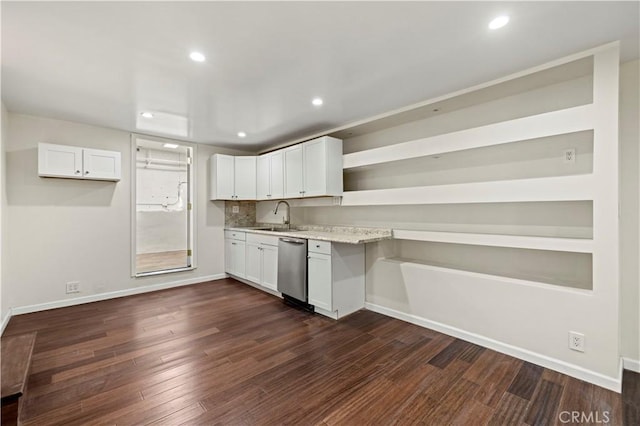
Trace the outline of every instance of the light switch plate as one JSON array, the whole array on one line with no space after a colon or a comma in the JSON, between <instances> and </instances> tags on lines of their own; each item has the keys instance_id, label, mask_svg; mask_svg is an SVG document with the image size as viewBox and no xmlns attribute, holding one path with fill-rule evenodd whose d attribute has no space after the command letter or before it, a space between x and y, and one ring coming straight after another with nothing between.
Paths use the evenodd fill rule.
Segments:
<instances>
[{"instance_id":1,"label":"light switch plate","mask_svg":"<svg viewBox=\"0 0 640 426\"><path fill-rule=\"evenodd\" d=\"M239 206L232 206L232 213L236 214L239 213Z\"/></svg>"}]
</instances>

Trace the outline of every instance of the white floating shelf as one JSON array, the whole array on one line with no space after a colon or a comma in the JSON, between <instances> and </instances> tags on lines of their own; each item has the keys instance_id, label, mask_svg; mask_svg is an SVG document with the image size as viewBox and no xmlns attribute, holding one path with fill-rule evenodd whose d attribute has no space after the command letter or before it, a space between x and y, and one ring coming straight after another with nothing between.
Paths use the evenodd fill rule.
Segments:
<instances>
[{"instance_id":1,"label":"white floating shelf","mask_svg":"<svg viewBox=\"0 0 640 426\"><path fill-rule=\"evenodd\" d=\"M433 231L407 230L393 229L393 235L394 239L410 240L475 245L501 247L556 251L586 253L593 253L593 240L589 239L546 237L511 235L465 233Z\"/></svg>"},{"instance_id":2,"label":"white floating shelf","mask_svg":"<svg viewBox=\"0 0 640 426\"><path fill-rule=\"evenodd\" d=\"M389 162L464 150L491 146L593 129L593 105L585 105L492 124L396 144L343 155L343 168L347 169Z\"/></svg>"},{"instance_id":3,"label":"white floating shelf","mask_svg":"<svg viewBox=\"0 0 640 426\"><path fill-rule=\"evenodd\" d=\"M342 206L428 204L492 203L497 202L528 202L593 200L594 179L592 174L498 181L399 188L373 190L351 191L344 191L342 202Z\"/></svg>"}]
</instances>

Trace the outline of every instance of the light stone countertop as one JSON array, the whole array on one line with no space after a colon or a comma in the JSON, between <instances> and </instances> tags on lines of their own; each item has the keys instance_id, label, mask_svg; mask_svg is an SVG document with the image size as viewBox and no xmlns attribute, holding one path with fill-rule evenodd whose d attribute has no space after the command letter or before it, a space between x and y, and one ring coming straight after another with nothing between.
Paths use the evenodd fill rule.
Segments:
<instances>
[{"instance_id":1,"label":"light stone countertop","mask_svg":"<svg viewBox=\"0 0 640 426\"><path fill-rule=\"evenodd\" d=\"M266 224L262 226L240 227L225 227L225 229L266 235L281 236L316 240L350 244L361 244L379 241L392 238L392 229L334 226L308 225L294 225L291 230L282 230L276 225ZM278 230L273 231L269 230L272 226Z\"/></svg>"}]
</instances>

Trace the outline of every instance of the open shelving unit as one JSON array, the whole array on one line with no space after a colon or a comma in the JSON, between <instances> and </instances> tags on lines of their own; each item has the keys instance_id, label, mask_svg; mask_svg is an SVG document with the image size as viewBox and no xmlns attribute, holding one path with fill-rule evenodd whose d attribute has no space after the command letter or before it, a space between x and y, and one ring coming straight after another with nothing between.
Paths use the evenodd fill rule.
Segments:
<instances>
[{"instance_id":1,"label":"open shelving unit","mask_svg":"<svg viewBox=\"0 0 640 426\"><path fill-rule=\"evenodd\" d=\"M592 217L589 231L576 233L566 217L554 232L536 236L536 227L511 223L487 222L488 233L475 232L472 225L456 228L454 219L443 229L426 219L403 228L399 217L393 231L394 241L381 243L368 254L367 290L368 308L449 333L615 390L619 390L618 317L619 308L618 199L618 107L619 43L611 43L477 86L429 100L418 105L338 129L331 135L345 139L345 149L355 149L344 154L345 191L340 205L361 213L367 205L401 210L419 206L448 206L471 212L474 205L488 205L552 203L587 203L583 218ZM588 88L572 102L559 95L542 110L520 104L520 111L507 111L503 120L482 122L472 119L446 131L412 123L433 118L444 111L451 114L474 105L492 102L520 92L544 88L562 82ZM556 174L534 169L546 159L515 160L511 170L497 159L491 167L501 167L498 179L478 175L476 154L486 149L483 159L519 143L528 155L527 145L542 141L558 153L574 143L577 134L587 141L576 151L586 167L564 170ZM454 253L456 247L468 255L483 250L499 256L507 249L506 263L530 255L540 263L528 271L520 262L518 272L508 276L501 266L494 272L473 270L472 260L467 266L463 257L447 264L438 251ZM568 330L584 331L592 345L584 355L568 351L566 341ZM557 280L547 279L549 274L558 273L557 263L566 262L567 267ZM534 172L508 174L520 162ZM457 160L467 168L452 179ZM368 217L394 221L387 209L384 215ZM489 232L507 227L511 233ZM471 176L469 181L460 180L460 176ZM571 268L583 268L573 275ZM538 335L535 341L526 336Z\"/></svg>"},{"instance_id":2,"label":"open shelving unit","mask_svg":"<svg viewBox=\"0 0 640 426\"><path fill-rule=\"evenodd\" d=\"M578 77L591 73L593 93L589 103L451 132L345 154L343 158L343 169L347 172L361 168L371 168L377 165L451 153L586 131L594 132L594 160L592 173L562 176L376 189L344 191L341 206L369 206L392 205L537 202L589 200L602 208L603 212L594 212L594 229L598 226L597 219L617 204L601 203L602 198L613 201L612 191L602 183L611 183L617 175L617 160L611 156L611 146L603 147L607 140L617 139L616 121L617 111L616 97L610 94L617 92L617 44L613 43L561 59L487 83L424 102L418 109L427 110L433 105L463 107L478 102L513 93L518 85L527 89L558 81L561 74ZM593 239L482 234L394 229L395 239L403 239L494 246L593 253L595 244ZM349 134L360 134L381 128L383 122L403 123L407 120L389 115L349 128ZM408 110L398 114L415 118L419 113ZM606 226L614 225L618 222L610 217Z\"/></svg>"}]
</instances>

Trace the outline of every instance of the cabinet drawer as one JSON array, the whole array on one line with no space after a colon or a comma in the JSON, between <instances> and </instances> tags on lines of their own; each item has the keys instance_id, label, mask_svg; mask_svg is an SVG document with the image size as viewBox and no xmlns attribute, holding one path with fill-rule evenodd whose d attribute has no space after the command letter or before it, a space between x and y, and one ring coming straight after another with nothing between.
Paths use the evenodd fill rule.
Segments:
<instances>
[{"instance_id":1,"label":"cabinet drawer","mask_svg":"<svg viewBox=\"0 0 640 426\"><path fill-rule=\"evenodd\" d=\"M278 246L279 237L275 236L259 234L248 232L246 235L246 240L248 243L261 244L267 245Z\"/></svg>"},{"instance_id":2,"label":"cabinet drawer","mask_svg":"<svg viewBox=\"0 0 640 426\"><path fill-rule=\"evenodd\" d=\"M308 240L308 250L309 252L325 254L331 255L331 242L314 240Z\"/></svg>"},{"instance_id":3,"label":"cabinet drawer","mask_svg":"<svg viewBox=\"0 0 640 426\"><path fill-rule=\"evenodd\" d=\"M241 241L245 241L246 236L245 234L247 233L239 231L225 230L225 238L228 239L232 239Z\"/></svg>"}]
</instances>

